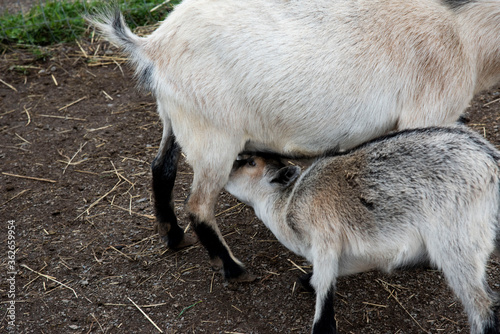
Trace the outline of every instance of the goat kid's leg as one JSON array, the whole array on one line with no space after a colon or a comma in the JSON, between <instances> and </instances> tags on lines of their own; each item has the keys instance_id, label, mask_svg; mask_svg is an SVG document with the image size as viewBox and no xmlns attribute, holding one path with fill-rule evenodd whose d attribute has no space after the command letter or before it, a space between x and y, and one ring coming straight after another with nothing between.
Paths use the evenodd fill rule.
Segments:
<instances>
[{"instance_id":1,"label":"goat kid's leg","mask_svg":"<svg viewBox=\"0 0 500 334\"><path fill-rule=\"evenodd\" d=\"M184 231L179 227L174 209L173 190L176 176L178 160L180 153L180 148L176 142L174 136L169 128L169 124L164 124L164 132L159 151L152 164L152 173L153 179L152 183L155 202L155 207L157 222L156 229L160 236L167 244L169 248L178 249L189 246L196 241L193 237L184 234Z\"/></svg>"},{"instance_id":2,"label":"goat kid's leg","mask_svg":"<svg viewBox=\"0 0 500 334\"><path fill-rule=\"evenodd\" d=\"M489 257L489 252L479 252L476 247L462 247L453 249L453 247L443 247L435 253L431 251L431 256L438 266L443 272L451 288L462 303L468 316L471 330L470 334L500 334L499 322L497 314L499 306L499 300L497 295L491 290L486 281L486 264Z\"/></svg>"},{"instance_id":3,"label":"goat kid's leg","mask_svg":"<svg viewBox=\"0 0 500 334\"><path fill-rule=\"evenodd\" d=\"M217 225L214 212L217 199L221 190L227 182L233 162L237 155L239 149L232 150L228 148L224 151L219 151L214 154L207 153L197 155L193 160L193 154L186 153L193 167L194 173L194 177L191 192L186 207L193 225L194 230L199 240L208 252L211 264L214 269L222 269L226 280L239 282L252 281L256 278L248 273L243 265L233 254L223 238L221 233ZM231 143L231 141L225 141L224 143Z\"/></svg>"},{"instance_id":4,"label":"goat kid's leg","mask_svg":"<svg viewBox=\"0 0 500 334\"><path fill-rule=\"evenodd\" d=\"M456 276L452 277L444 273L452 289L462 302L468 315L471 330L470 331L471 334L500 334L499 322L497 314L499 306L498 302L498 298L494 292L488 286L485 275L477 275L478 272L462 272L461 278ZM461 263L455 266L468 266L467 264Z\"/></svg>"},{"instance_id":5,"label":"goat kid's leg","mask_svg":"<svg viewBox=\"0 0 500 334\"><path fill-rule=\"evenodd\" d=\"M335 260L323 260L321 261L314 261L313 266L313 273L310 282L316 292L316 305L312 333L315 334L337 334L334 307L334 300L336 280L338 269Z\"/></svg>"},{"instance_id":6,"label":"goat kid's leg","mask_svg":"<svg viewBox=\"0 0 500 334\"><path fill-rule=\"evenodd\" d=\"M336 325L334 309L334 296L335 292L333 287L320 299L322 300L318 301L319 297L317 297L316 305L321 304L319 311L317 306L316 311L321 313L317 319L315 315L315 321L314 321L312 333L315 334L336 334Z\"/></svg>"}]
</instances>

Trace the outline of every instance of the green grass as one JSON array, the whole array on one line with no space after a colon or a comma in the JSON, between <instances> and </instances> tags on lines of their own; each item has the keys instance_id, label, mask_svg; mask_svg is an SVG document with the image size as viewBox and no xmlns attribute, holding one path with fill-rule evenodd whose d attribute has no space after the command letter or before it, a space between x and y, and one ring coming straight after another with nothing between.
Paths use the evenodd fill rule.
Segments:
<instances>
[{"instance_id":1,"label":"green grass","mask_svg":"<svg viewBox=\"0 0 500 334\"><path fill-rule=\"evenodd\" d=\"M44 46L62 42L69 42L81 37L87 29L87 25L83 17L84 13L92 12L107 5L109 1L99 0L88 1L82 0L77 0L73 2L64 0L48 0L42 5L33 6L26 14L18 13L11 14L7 12L0 15L0 44L16 44ZM161 6L156 10L150 13L151 9L163 3L165 0L118 0L117 2L131 28L152 24L164 18L180 0L174 0Z\"/></svg>"}]
</instances>

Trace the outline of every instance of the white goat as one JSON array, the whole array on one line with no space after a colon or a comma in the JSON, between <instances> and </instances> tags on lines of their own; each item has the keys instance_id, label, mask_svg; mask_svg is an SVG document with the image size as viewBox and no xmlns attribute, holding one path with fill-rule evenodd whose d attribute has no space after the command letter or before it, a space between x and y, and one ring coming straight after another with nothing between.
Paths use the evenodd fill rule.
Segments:
<instances>
[{"instance_id":1,"label":"white goat","mask_svg":"<svg viewBox=\"0 0 500 334\"><path fill-rule=\"evenodd\" d=\"M319 155L334 147L347 149L392 130L454 123L476 93L500 81L500 0L309 0L264 0L242 1L184 0L150 36L141 38L131 33L118 10L89 19L107 38L123 48L129 55L141 85L154 93L164 128L159 151L153 165L153 184L159 233L173 249L193 243L178 225L173 208L172 192L181 147L194 171L194 179L186 208L190 215L194 229L215 267L223 267L226 279L251 280L244 267L233 255L222 237L215 220L214 207L220 191L226 183L233 161L241 150L268 151L300 157Z\"/></svg>"},{"instance_id":2,"label":"white goat","mask_svg":"<svg viewBox=\"0 0 500 334\"><path fill-rule=\"evenodd\" d=\"M486 263L492 251L499 246L500 208L500 153L479 135L464 127L450 128L432 128L408 130L377 139L352 150L332 157L319 159L300 176L300 167L286 166L278 160L256 156L235 162L226 189L237 198L253 207L257 215L284 245L313 264L313 273L310 282L316 293L316 311L312 333L335 333L333 298L337 277L377 269L389 272L395 268L423 263L428 263L442 270L450 286L465 306L473 334L499 333L497 314L497 297L486 284Z\"/></svg>"}]
</instances>

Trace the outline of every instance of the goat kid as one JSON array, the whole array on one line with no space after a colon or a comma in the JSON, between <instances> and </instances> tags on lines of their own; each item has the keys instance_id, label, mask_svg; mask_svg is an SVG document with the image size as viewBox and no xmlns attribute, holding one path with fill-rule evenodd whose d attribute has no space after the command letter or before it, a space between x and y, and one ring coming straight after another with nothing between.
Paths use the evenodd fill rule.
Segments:
<instances>
[{"instance_id":1,"label":"goat kid","mask_svg":"<svg viewBox=\"0 0 500 334\"><path fill-rule=\"evenodd\" d=\"M226 183L233 163L239 153L246 150L270 151L300 157L318 156L333 147L348 149L390 131L417 127L452 124L466 108L474 94L500 81L500 0L313 0L309 1L257 0L247 1L183 0L152 35L143 38L134 35L126 25L119 11L105 13L89 19L108 39L121 47L129 56L141 86L153 92L164 127L162 140L152 168L158 232L172 248L180 248L193 242L178 225L174 210L172 192L181 147L194 171L194 180L186 207L199 240L208 251L213 266L224 270L225 278L235 280L251 280L242 263L235 258L223 238L216 223L214 209L220 191Z\"/></svg>"},{"instance_id":2,"label":"goat kid","mask_svg":"<svg viewBox=\"0 0 500 334\"><path fill-rule=\"evenodd\" d=\"M257 156L235 161L226 189L237 198L253 207L256 214L275 235L280 242L292 251L304 257L313 264L313 272L309 282L316 292L316 309L312 333L335 333L333 301L337 277L377 269L389 272L395 268L421 264L430 264L442 270L449 285L463 304L468 315L472 334L499 333L497 314L497 296L489 288L486 281L486 264L492 251L499 249L500 189L500 153L481 136L464 127L443 128L435 127L402 131L376 139L347 152L317 160L301 176L299 166L285 166L279 160Z\"/></svg>"}]
</instances>

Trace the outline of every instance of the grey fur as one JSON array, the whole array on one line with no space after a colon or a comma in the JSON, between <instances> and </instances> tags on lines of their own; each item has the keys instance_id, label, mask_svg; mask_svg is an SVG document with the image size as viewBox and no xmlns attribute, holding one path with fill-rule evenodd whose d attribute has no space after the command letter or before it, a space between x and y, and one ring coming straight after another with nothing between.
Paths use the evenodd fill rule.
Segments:
<instances>
[{"instance_id":1,"label":"grey fur","mask_svg":"<svg viewBox=\"0 0 500 334\"><path fill-rule=\"evenodd\" d=\"M496 311L497 297L488 287L485 276L487 260L498 245L500 190L499 151L479 135L463 126L408 130L381 137L342 154L317 160L297 180L290 176L294 171L299 174L296 167L284 167L277 159L257 157L250 158L251 164L238 163L234 166L226 189L238 198L253 206L257 214L283 244L296 253L305 257L313 264L314 271L311 282L317 293L315 324L322 320L319 314L330 290L335 288L336 277L376 269L389 272L399 267L428 263L442 270L451 288L460 299L468 315L472 334L498 333ZM288 176L280 182L279 174Z\"/></svg>"},{"instance_id":2,"label":"grey fur","mask_svg":"<svg viewBox=\"0 0 500 334\"><path fill-rule=\"evenodd\" d=\"M453 9L457 9L463 6L474 2L476 0L443 0L444 3L448 6Z\"/></svg>"}]
</instances>

